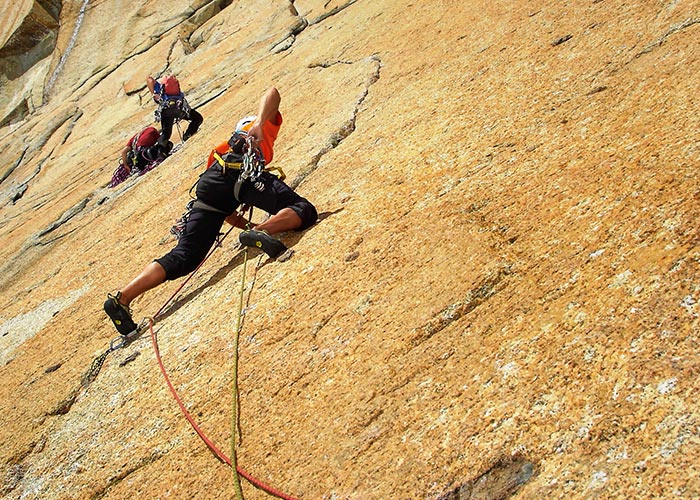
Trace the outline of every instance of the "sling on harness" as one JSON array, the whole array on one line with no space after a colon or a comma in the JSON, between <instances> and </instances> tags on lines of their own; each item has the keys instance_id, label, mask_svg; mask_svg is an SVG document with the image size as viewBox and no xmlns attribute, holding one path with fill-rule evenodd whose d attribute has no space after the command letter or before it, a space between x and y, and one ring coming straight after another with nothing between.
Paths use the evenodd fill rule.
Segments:
<instances>
[{"instance_id":1,"label":"sling on harness","mask_svg":"<svg viewBox=\"0 0 700 500\"><path fill-rule=\"evenodd\" d=\"M232 169L236 170L240 169L243 165L243 157L234 153L230 152L224 154L223 158L218 152L214 151L213 156L217 162L222 168L222 173L226 174L226 169Z\"/></svg>"},{"instance_id":2,"label":"sling on harness","mask_svg":"<svg viewBox=\"0 0 700 500\"><path fill-rule=\"evenodd\" d=\"M127 155L127 163L131 164L126 166L137 168L138 156L138 148L137 144L142 132L138 132L133 138L131 142L131 147Z\"/></svg>"}]
</instances>

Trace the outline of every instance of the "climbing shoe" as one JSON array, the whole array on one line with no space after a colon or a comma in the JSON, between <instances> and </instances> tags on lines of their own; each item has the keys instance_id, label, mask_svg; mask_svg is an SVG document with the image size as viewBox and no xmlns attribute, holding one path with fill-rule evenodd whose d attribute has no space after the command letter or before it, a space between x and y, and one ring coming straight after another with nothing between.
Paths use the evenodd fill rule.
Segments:
<instances>
[{"instance_id":1,"label":"climbing shoe","mask_svg":"<svg viewBox=\"0 0 700 500\"><path fill-rule=\"evenodd\" d=\"M252 230L246 230L240 233L239 238L240 243L245 246L262 249L270 258L275 258L287 250L287 247L279 240L269 235L267 232L258 230L250 229Z\"/></svg>"},{"instance_id":2,"label":"climbing shoe","mask_svg":"<svg viewBox=\"0 0 700 500\"><path fill-rule=\"evenodd\" d=\"M118 331L121 335L126 336L137 330L137 326L132 319L130 311L128 307L122 304L119 300L121 293L119 292L115 295L108 294L108 297L104 304L104 309L106 313L110 318Z\"/></svg>"}]
</instances>

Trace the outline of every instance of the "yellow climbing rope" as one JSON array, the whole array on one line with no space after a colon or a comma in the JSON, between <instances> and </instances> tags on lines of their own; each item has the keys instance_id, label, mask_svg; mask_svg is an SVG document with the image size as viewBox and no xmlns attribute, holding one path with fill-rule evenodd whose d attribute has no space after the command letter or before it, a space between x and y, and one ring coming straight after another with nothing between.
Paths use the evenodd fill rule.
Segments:
<instances>
[{"instance_id":1,"label":"yellow climbing rope","mask_svg":"<svg viewBox=\"0 0 700 500\"><path fill-rule=\"evenodd\" d=\"M232 435L231 442L231 464L234 480L234 486L237 500L244 500L239 476L237 470L237 460L236 445L238 438L237 432L238 412L239 403L238 398L238 351L243 303L243 299L245 286L246 268L248 252L247 247L244 253L243 272L243 276L241 280L241 288L239 298L239 314L238 312L234 340L234 356L232 372L233 394L231 431Z\"/></svg>"},{"instance_id":2,"label":"yellow climbing rope","mask_svg":"<svg viewBox=\"0 0 700 500\"><path fill-rule=\"evenodd\" d=\"M239 341L242 321L246 274L248 255L248 250L245 246L244 251L243 270L239 297L238 312L234 337L234 356L232 372L233 395L232 399L231 444L231 464L234 480L234 486L237 500L244 500L239 476L237 470L237 460L236 445L238 438L239 402L238 379L238 361ZM251 205L246 229L250 229L250 222L252 218L252 207Z\"/></svg>"}]
</instances>

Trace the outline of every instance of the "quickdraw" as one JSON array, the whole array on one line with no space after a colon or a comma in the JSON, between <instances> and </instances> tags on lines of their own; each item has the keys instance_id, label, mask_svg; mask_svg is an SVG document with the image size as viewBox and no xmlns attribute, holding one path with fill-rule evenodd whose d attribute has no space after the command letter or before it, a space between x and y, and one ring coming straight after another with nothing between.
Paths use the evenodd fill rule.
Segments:
<instances>
[{"instance_id":1,"label":"quickdraw","mask_svg":"<svg viewBox=\"0 0 700 500\"><path fill-rule=\"evenodd\" d=\"M110 342L110 352L121 348L125 347L138 338L149 326L152 321L152 318L145 317L137 327L137 329L126 335L121 335Z\"/></svg>"},{"instance_id":2,"label":"quickdraw","mask_svg":"<svg viewBox=\"0 0 700 500\"><path fill-rule=\"evenodd\" d=\"M246 139L246 143L243 158L243 165L241 169L240 177L253 181L257 180L264 170L265 160L259 148L255 147L253 137L249 136Z\"/></svg>"},{"instance_id":3,"label":"quickdraw","mask_svg":"<svg viewBox=\"0 0 700 500\"><path fill-rule=\"evenodd\" d=\"M242 186L245 181L250 181L257 190L261 192L266 188L264 182L260 177L263 172L268 172L277 171L280 173L276 176L281 180L285 180L286 176L283 170L278 167L266 167L264 158L260 149L255 146L253 141L253 137L248 136L245 143L241 171L234 186L234 197L240 201L239 193Z\"/></svg>"}]
</instances>

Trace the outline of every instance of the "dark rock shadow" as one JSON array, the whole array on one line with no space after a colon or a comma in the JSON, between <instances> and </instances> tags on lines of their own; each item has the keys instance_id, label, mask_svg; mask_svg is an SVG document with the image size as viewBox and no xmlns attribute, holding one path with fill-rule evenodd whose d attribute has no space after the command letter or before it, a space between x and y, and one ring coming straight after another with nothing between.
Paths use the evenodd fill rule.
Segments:
<instances>
[{"instance_id":1,"label":"dark rock shadow","mask_svg":"<svg viewBox=\"0 0 700 500\"><path fill-rule=\"evenodd\" d=\"M482 474L440 496L437 500L505 500L516 494L520 488L536 474L535 464L524 457L517 455L512 457L504 457Z\"/></svg>"}]
</instances>

